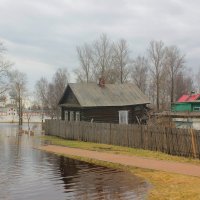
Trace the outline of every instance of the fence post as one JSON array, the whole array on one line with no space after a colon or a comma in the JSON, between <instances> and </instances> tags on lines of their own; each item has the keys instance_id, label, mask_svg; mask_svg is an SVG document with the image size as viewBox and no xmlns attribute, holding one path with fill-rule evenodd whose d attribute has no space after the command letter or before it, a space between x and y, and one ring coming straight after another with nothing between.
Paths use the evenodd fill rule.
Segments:
<instances>
[{"instance_id":1,"label":"fence post","mask_svg":"<svg viewBox=\"0 0 200 200\"><path fill-rule=\"evenodd\" d=\"M190 128L189 131L191 135L192 145L193 155L195 159L197 157L196 150L195 140L194 136L194 132L192 128Z\"/></svg>"},{"instance_id":2,"label":"fence post","mask_svg":"<svg viewBox=\"0 0 200 200\"><path fill-rule=\"evenodd\" d=\"M109 125L109 134L110 132L109 144L111 144L111 133L112 135L111 130L111 122Z\"/></svg>"}]
</instances>

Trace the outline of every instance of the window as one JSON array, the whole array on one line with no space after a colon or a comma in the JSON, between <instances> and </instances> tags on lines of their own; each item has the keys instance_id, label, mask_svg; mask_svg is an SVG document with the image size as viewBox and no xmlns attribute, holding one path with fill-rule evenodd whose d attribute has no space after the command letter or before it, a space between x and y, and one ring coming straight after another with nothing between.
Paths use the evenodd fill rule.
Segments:
<instances>
[{"instance_id":1,"label":"window","mask_svg":"<svg viewBox=\"0 0 200 200\"><path fill-rule=\"evenodd\" d=\"M65 111L64 115L65 113L64 118L64 120L68 121L69 120L68 115L68 111Z\"/></svg>"},{"instance_id":2,"label":"window","mask_svg":"<svg viewBox=\"0 0 200 200\"><path fill-rule=\"evenodd\" d=\"M200 107L194 107L194 111L200 111Z\"/></svg>"},{"instance_id":3,"label":"window","mask_svg":"<svg viewBox=\"0 0 200 200\"><path fill-rule=\"evenodd\" d=\"M80 112L76 112L76 121L80 121Z\"/></svg>"},{"instance_id":4,"label":"window","mask_svg":"<svg viewBox=\"0 0 200 200\"><path fill-rule=\"evenodd\" d=\"M128 111L126 110L123 110L119 111L119 124L128 124Z\"/></svg>"},{"instance_id":5,"label":"window","mask_svg":"<svg viewBox=\"0 0 200 200\"><path fill-rule=\"evenodd\" d=\"M74 121L74 111L70 111L70 121Z\"/></svg>"}]
</instances>

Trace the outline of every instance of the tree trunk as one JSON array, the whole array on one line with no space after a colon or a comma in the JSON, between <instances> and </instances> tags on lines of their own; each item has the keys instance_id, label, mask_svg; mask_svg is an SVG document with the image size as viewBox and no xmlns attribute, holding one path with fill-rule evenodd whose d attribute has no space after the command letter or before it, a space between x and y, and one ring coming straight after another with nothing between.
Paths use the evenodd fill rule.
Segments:
<instances>
[{"instance_id":1,"label":"tree trunk","mask_svg":"<svg viewBox=\"0 0 200 200\"><path fill-rule=\"evenodd\" d=\"M172 74L172 78L171 82L172 80L171 87L171 103L175 102L174 101L174 78Z\"/></svg>"},{"instance_id":2,"label":"tree trunk","mask_svg":"<svg viewBox=\"0 0 200 200\"><path fill-rule=\"evenodd\" d=\"M160 107L160 100L159 102L160 94L159 96L160 92L159 89L160 91L159 83L159 79L157 77L157 100L156 98L157 102L157 111L159 111Z\"/></svg>"},{"instance_id":3,"label":"tree trunk","mask_svg":"<svg viewBox=\"0 0 200 200\"><path fill-rule=\"evenodd\" d=\"M19 125L22 125L23 121L22 123L22 114L23 116L22 111L22 100L20 96L19 98Z\"/></svg>"}]
</instances>

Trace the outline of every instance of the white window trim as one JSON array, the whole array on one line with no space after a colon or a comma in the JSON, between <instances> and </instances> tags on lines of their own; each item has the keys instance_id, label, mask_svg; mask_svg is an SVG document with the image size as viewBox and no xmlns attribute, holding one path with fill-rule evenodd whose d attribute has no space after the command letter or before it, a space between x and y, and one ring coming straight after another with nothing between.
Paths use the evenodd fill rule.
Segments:
<instances>
[{"instance_id":1,"label":"white window trim","mask_svg":"<svg viewBox=\"0 0 200 200\"><path fill-rule=\"evenodd\" d=\"M119 113L119 124L128 124L128 110L122 110L118 111Z\"/></svg>"},{"instance_id":2,"label":"white window trim","mask_svg":"<svg viewBox=\"0 0 200 200\"><path fill-rule=\"evenodd\" d=\"M74 121L74 111L70 111L70 121Z\"/></svg>"},{"instance_id":3,"label":"white window trim","mask_svg":"<svg viewBox=\"0 0 200 200\"><path fill-rule=\"evenodd\" d=\"M78 110L75 114L75 119L76 121L80 121L80 112Z\"/></svg>"},{"instance_id":4,"label":"white window trim","mask_svg":"<svg viewBox=\"0 0 200 200\"><path fill-rule=\"evenodd\" d=\"M68 112L69 111L64 111L64 120L69 121Z\"/></svg>"},{"instance_id":5,"label":"white window trim","mask_svg":"<svg viewBox=\"0 0 200 200\"><path fill-rule=\"evenodd\" d=\"M200 107L194 107L193 110L196 111L200 111Z\"/></svg>"}]
</instances>

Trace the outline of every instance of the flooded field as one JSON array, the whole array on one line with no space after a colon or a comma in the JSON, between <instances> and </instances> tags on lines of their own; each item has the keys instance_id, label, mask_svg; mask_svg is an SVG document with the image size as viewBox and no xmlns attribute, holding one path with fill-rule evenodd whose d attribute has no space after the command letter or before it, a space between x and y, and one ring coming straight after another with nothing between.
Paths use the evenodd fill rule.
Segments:
<instances>
[{"instance_id":1,"label":"flooded field","mask_svg":"<svg viewBox=\"0 0 200 200\"><path fill-rule=\"evenodd\" d=\"M75 199L86 200L120 199L122 200L145 199L149 185L143 180L137 177L119 170L98 166L75 160L58 156L37 150L32 147L41 145L44 141L40 141L41 127L37 124L31 124L31 133L20 131L17 124L0 124L0 200L41 200L45 199L52 200L77 200ZM27 130L26 126L22 127L22 130Z\"/></svg>"}]
</instances>

